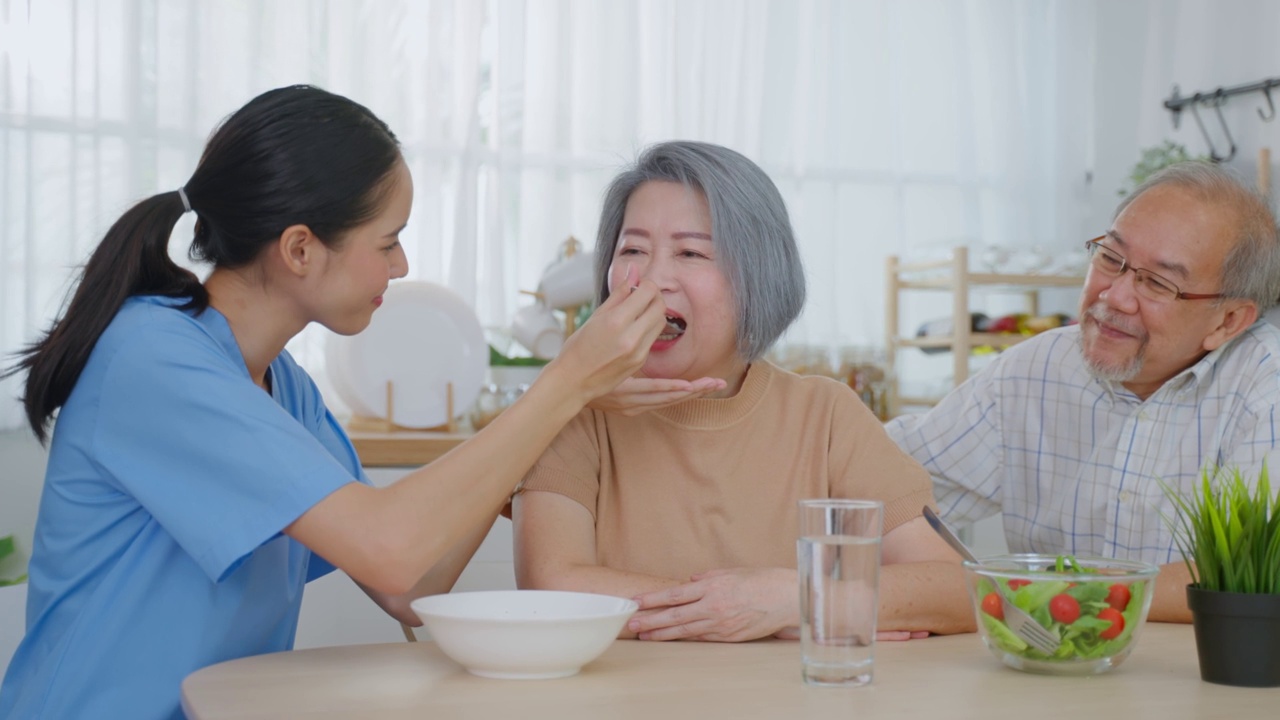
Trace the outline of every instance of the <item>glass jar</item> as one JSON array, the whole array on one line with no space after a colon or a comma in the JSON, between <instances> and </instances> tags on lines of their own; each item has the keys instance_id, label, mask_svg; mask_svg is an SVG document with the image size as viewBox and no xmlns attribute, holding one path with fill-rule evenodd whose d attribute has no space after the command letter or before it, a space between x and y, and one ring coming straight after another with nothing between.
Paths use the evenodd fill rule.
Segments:
<instances>
[{"instance_id":1,"label":"glass jar","mask_svg":"<svg viewBox=\"0 0 1280 720\"><path fill-rule=\"evenodd\" d=\"M888 366L886 356L883 350L875 348L857 347L843 347L840 352L840 366L839 375L855 392L881 421L887 421L890 417L891 370Z\"/></svg>"},{"instance_id":2,"label":"glass jar","mask_svg":"<svg viewBox=\"0 0 1280 720\"><path fill-rule=\"evenodd\" d=\"M470 413L470 421L474 430L479 431L486 426L504 410L512 405L528 388L528 384L506 385L488 384L482 388Z\"/></svg>"},{"instance_id":3,"label":"glass jar","mask_svg":"<svg viewBox=\"0 0 1280 720\"><path fill-rule=\"evenodd\" d=\"M782 368L800 375L818 375L841 379L833 362L830 350L827 346L800 344L794 344L775 348L770 357L772 362Z\"/></svg>"}]
</instances>

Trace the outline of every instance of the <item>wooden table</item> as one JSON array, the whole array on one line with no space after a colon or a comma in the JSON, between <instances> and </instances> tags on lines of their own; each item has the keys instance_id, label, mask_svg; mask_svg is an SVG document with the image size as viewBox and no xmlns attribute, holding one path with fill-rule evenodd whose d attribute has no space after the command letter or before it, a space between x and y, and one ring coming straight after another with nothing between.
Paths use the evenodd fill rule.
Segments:
<instances>
[{"instance_id":1,"label":"wooden table","mask_svg":"<svg viewBox=\"0 0 1280 720\"><path fill-rule=\"evenodd\" d=\"M485 679L467 674L429 642L334 647L257 656L211 666L190 675L182 685L183 707L192 720L259 718L435 718L518 719L523 718L651 720L773 718L964 718L1036 720L1120 720L1192 718L1271 718L1280 714L1280 689L1248 689L1214 685L1200 681L1191 627L1155 623L1146 628L1133 655L1119 669L1097 677L1055 677L1025 674L1003 667L973 634L877 645L876 677L869 687L849 689L812 688L801 684L798 643L768 640L747 644L618 642L574 678L527 681Z\"/></svg>"}]
</instances>

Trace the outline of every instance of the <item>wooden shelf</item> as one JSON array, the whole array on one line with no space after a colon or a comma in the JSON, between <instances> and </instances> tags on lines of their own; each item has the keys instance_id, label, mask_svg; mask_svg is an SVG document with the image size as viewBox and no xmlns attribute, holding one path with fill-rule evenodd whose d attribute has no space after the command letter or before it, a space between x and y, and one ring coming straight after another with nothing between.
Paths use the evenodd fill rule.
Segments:
<instances>
[{"instance_id":1,"label":"wooden shelf","mask_svg":"<svg viewBox=\"0 0 1280 720\"><path fill-rule=\"evenodd\" d=\"M936 404L943 399L939 396L917 396L901 395L897 398L899 406L931 406Z\"/></svg>"},{"instance_id":2,"label":"wooden shelf","mask_svg":"<svg viewBox=\"0 0 1280 720\"><path fill-rule=\"evenodd\" d=\"M1035 336L1010 333L970 333L968 337L968 344L972 347L990 346L997 347L1007 347L1017 344ZM933 348L951 348L957 344L958 338L951 336L924 336L926 337L898 338L894 342L900 347Z\"/></svg>"},{"instance_id":3,"label":"wooden shelf","mask_svg":"<svg viewBox=\"0 0 1280 720\"><path fill-rule=\"evenodd\" d=\"M968 273L967 278L968 286L980 286L1013 290L1030 288L1034 289L1057 288L1076 288L1082 286L1083 278L1070 276L1048 275L1010 275L986 273ZM955 279L950 275L936 277L900 279L898 283L899 289L927 289L952 291L955 287Z\"/></svg>"},{"instance_id":4,"label":"wooden shelf","mask_svg":"<svg viewBox=\"0 0 1280 720\"><path fill-rule=\"evenodd\" d=\"M886 353L889 366L896 369L896 352L899 348L946 349L953 353L953 382L957 385L968 378L970 357L975 349L981 347L1007 348L1034 336L1008 333L976 333L971 331L970 291L978 287L1021 294L1025 297L1026 312L1031 315L1039 315L1039 292L1051 288L1080 288L1085 278L1053 275L981 273L970 272L967 247L956 247L950 260L915 263L900 263L897 256L889 256L886 266ZM948 291L952 298L952 334L948 336L900 337L900 293L910 290ZM901 405L935 404L938 398L896 396L898 383L895 379L891 412Z\"/></svg>"}]
</instances>

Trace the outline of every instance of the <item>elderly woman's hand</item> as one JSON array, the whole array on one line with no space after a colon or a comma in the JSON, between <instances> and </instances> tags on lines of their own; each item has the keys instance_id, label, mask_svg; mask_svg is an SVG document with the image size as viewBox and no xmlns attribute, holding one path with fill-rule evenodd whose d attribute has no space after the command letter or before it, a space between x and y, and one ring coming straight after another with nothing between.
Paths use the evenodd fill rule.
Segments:
<instances>
[{"instance_id":1,"label":"elderly woman's hand","mask_svg":"<svg viewBox=\"0 0 1280 720\"><path fill-rule=\"evenodd\" d=\"M707 395L724 389L727 385L725 380L718 378L703 378L692 381L676 379L633 377L625 380L611 392L595 399L588 406L594 409L631 416Z\"/></svg>"},{"instance_id":2,"label":"elderly woman's hand","mask_svg":"<svg viewBox=\"0 0 1280 720\"><path fill-rule=\"evenodd\" d=\"M559 354L543 371L539 385L551 376L582 393L579 397L583 405L608 392L640 369L648 355L650 347L665 325L665 306L657 286L651 281L637 281L634 270L628 270L627 282L632 286L631 293L614 293L594 311L590 319L569 338Z\"/></svg>"},{"instance_id":3,"label":"elderly woman's hand","mask_svg":"<svg viewBox=\"0 0 1280 720\"><path fill-rule=\"evenodd\" d=\"M628 623L628 628L643 640L668 640L689 639L725 642L746 641L768 636L798 625L798 580L796 570L776 568L739 568L710 571L693 576L689 583L636 597L641 609Z\"/></svg>"},{"instance_id":4,"label":"elderly woman's hand","mask_svg":"<svg viewBox=\"0 0 1280 720\"><path fill-rule=\"evenodd\" d=\"M689 583L636 596L641 609L628 623L628 628L642 640L679 640L684 639L724 642L742 642L769 636L792 640L799 639L798 580L797 571L781 568L739 568L714 570L693 576ZM878 630L875 637L879 641L903 641L926 638L931 634L926 631L908 631Z\"/></svg>"}]
</instances>

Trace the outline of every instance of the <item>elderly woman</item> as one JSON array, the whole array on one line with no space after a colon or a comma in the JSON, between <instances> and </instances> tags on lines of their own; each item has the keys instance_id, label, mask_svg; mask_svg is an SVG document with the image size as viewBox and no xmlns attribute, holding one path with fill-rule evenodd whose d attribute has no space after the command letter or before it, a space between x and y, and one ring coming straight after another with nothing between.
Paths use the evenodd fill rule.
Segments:
<instances>
[{"instance_id":1,"label":"elderly woman","mask_svg":"<svg viewBox=\"0 0 1280 720\"><path fill-rule=\"evenodd\" d=\"M957 555L927 526L920 509L933 503L928 474L888 438L881 425L848 386L827 378L796 376L761 359L801 310L805 296L803 271L784 202L773 183L758 166L732 150L699 142L668 142L651 147L610 185L602 212L596 254L601 299L623 288L628 276L654 281L667 305L667 327L655 341L641 372L643 377L725 382L718 391L634 416L600 409L585 409L562 432L527 475L513 505L517 579L520 587L585 591L638 598L642 609L623 632L644 639L742 641L773 635L793 636L800 620L796 563L797 499L833 497L879 499L885 506L879 627L882 640L971 630L974 624Z\"/></svg>"}]
</instances>

